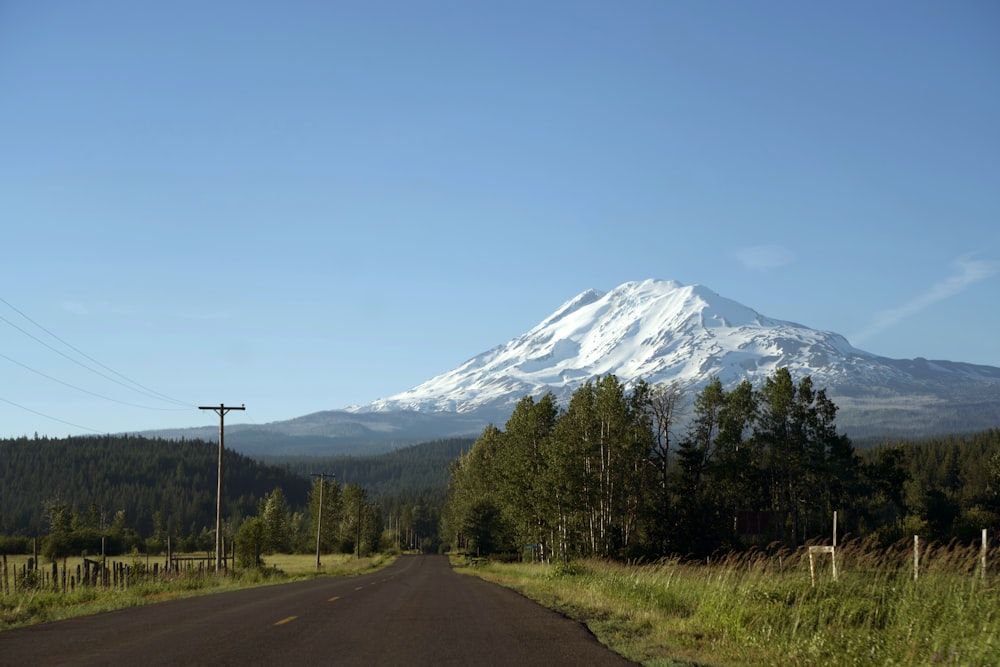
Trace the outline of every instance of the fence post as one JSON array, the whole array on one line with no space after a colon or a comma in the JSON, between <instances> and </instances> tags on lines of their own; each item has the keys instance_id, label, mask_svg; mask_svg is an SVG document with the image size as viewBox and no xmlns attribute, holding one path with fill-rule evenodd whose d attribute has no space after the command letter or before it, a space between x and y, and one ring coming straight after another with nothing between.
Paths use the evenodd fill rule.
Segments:
<instances>
[{"instance_id":1,"label":"fence post","mask_svg":"<svg viewBox=\"0 0 1000 667\"><path fill-rule=\"evenodd\" d=\"M832 574L833 581L837 581L838 576L837 571L836 557L837 537L837 521L838 515L837 511L833 511L833 537L831 554Z\"/></svg>"},{"instance_id":2,"label":"fence post","mask_svg":"<svg viewBox=\"0 0 1000 667\"><path fill-rule=\"evenodd\" d=\"M982 528L982 540L980 561L981 579L982 583L986 583L987 557L988 535L986 528Z\"/></svg>"},{"instance_id":3,"label":"fence post","mask_svg":"<svg viewBox=\"0 0 1000 667\"><path fill-rule=\"evenodd\" d=\"M918 581L919 567L919 536L914 534L914 544L913 567L913 575L914 581Z\"/></svg>"}]
</instances>

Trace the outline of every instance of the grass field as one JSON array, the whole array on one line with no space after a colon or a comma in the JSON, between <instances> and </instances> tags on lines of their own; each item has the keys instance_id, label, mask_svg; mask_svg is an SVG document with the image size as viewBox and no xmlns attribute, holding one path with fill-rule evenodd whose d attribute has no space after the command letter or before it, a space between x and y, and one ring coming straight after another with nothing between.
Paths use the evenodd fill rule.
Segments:
<instances>
[{"instance_id":1,"label":"grass field","mask_svg":"<svg viewBox=\"0 0 1000 667\"><path fill-rule=\"evenodd\" d=\"M587 624L602 642L632 660L651 666L680 665L1000 665L1000 600L995 577L982 581L976 568L979 551L954 546L924 553L920 578L913 581L912 561L906 564L905 553L872 553L856 546L838 551L839 578L834 582L828 562L819 570L815 587L811 583L808 560L802 553L773 557L758 555L734 557L710 565L665 561L655 564L635 566L592 560L561 565L487 564L462 570L507 586Z\"/></svg>"},{"instance_id":2,"label":"grass field","mask_svg":"<svg viewBox=\"0 0 1000 667\"><path fill-rule=\"evenodd\" d=\"M685 665L1000 665L1000 591L994 551L986 578L981 577L978 549L952 545L929 548L921 554L919 579L914 580L912 558L905 548L885 552L853 544L838 548L838 579L833 580L828 557L819 562L815 586L811 580L808 559L803 552L739 555L704 565L667 560L653 564L631 565L599 560L575 561L568 564L486 564L468 568L455 559L459 569L515 589L529 597L585 623L602 642L629 658L648 666ZM268 555L267 568L224 575L183 575L156 582L137 582L122 590L81 587L67 594L40 589L0 596L0 629L243 587L263 585L322 575L342 576L371 571L394 561L392 555L358 559L351 556L325 555L317 572L314 555ZM22 564L27 557L8 557L8 567Z\"/></svg>"},{"instance_id":3,"label":"grass field","mask_svg":"<svg viewBox=\"0 0 1000 667\"><path fill-rule=\"evenodd\" d=\"M153 603L161 601L254 586L266 585L317 576L345 576L379 569L394 561L395 556L380 554L359 559L349 555L323 555L321 559L322 568L317 569L315 555L292 555L276 554L265 557L266 566L260 569L240 570L217 577L210 567L206 572L195 571L180 574L162 575L155 581L150 577L138 576L126 584L104 588L79 586L67 591L55 591L51 585L29 589L15 590L14 570L20 571L30 557L25 555L7 556L8 574L7 587L0 580L0 630L21 626ZM153 563L165 564L165 557L138 556L108 557L108 562L121 562L144 567L146 572L151 572ZM59 562L60 571L64 566L74 574L78 565L82 566L82 557ZM51 565L43 562L40 566L40 572L51 572ZM206 554L188 554L192 556L202 556Z\"/></svg>"}]
</instances>

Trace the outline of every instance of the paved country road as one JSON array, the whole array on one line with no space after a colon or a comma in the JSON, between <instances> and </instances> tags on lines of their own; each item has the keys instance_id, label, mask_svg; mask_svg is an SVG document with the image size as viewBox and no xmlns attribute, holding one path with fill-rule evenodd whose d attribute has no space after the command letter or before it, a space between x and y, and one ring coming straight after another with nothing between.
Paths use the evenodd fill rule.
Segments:
<instances>
[{"instance_id":1,"label":"paved country road","mask_svg":"<svg viewBox=\"0 0 1000 667\"><path fill-rule=\"evenodd\" d=\"M165 665L274 665L279 667L297 665L405 665L606 666L632 664L599 644L582 625L538 605L512 591L473 577L454 574L445 556L404 556L387 568L365 576L329 577L179 600L0 632L0 665L131 665L142 667Z\"/></svg>"}]
</instances>

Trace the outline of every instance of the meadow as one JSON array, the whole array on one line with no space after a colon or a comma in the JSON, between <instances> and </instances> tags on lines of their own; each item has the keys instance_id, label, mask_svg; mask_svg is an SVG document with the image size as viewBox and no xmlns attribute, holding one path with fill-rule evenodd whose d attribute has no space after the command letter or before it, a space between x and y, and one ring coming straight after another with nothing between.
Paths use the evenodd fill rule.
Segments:
<instances>
[{"instance_id":1,"label":"meadow","mask_svg":"<svg viewBox=\"0 0 1000 667\"><path fill-rule=\"evenodd\" d=\"M672 559L643 564L627 564L595 559L553 564L479 562L473 566L453 558L459 571L502 584L587 625L600 641L628 658L647 666L708 665L1000 665L1000 581L995 573L1000 555L995 548L987 554L990 566L984 574L979 547L955 544L924 547L919 554L919 574L915 580L912 545L904 543L885 551L851 541L838 548L836 581L828 557L818 558L813 581L806 551L752 552L698 563ZM157 581L139 578L117 587L78 586L64 593L45 587L0 594L0 630L167 600L323 575L344 576L378 569L394 561L392 556L380 555L359 559L349 555L324 555L320 571L315 568L315 555L271 555L266 568L236 571L224 577L196 571L160 577ZM28 556L8 556L9 568L20 567ZM146 557L132 556L138 566ZM71 559L65 564L72 570L77 563Z\"/></svg>"},{"instance_id":2,"label":"meadow","mask_svg":"<svg viewBox=\"0 0 1000 667\"><path fill-rule=\"evenodd\" d=\"M158 561L162 568L163 557L150 557L139 555L115 557L107 560L130 564L130 576L108 585L72 585L59 590L48 581L32 587L16 584L14 570L20 572L30 557L26 555L7 556L8 571L6 581L0 580L0 630L148 604L157 602L254 586L267 585L323 575L344 576L376 570L394 561L392 555L378 554L358 559L351 555L331 554L322 556L320 569L316 569L316 554L276 554L266 557L266 566L258 569L238 569L225 575L216 576L212 570L200 570L196 568L178 573L161 573L156 577L152 577L152 564ZM71 573L83 565L83 558L70 558L57 564ZM52 566L42 563L38 574L46 573ZM205 554L189 554L196 557Z\"/></svg>"},{"instance_id":3,"label":"meadow","mask_svg":"<svg viewBox=\"0 0 1000 667\"><path fill-rule=\"evenodd\" d=\"M599 560L576 561L565 564L490 563L460 569L506 586L586 624L602 642L628 658L647 666L703 665L1000 665L1000 604L996 576L982 576L979 549L955 544L926 548L921 553L918 579L914 579L912 545L902 543L892 550L875 550L854 542L837 550L838 579L834 580L829 558L818 559L814 585L806 551L734 555L714 561L694 563L672 559L650 564L631 565Z\"/></svg>"}]
</instances>

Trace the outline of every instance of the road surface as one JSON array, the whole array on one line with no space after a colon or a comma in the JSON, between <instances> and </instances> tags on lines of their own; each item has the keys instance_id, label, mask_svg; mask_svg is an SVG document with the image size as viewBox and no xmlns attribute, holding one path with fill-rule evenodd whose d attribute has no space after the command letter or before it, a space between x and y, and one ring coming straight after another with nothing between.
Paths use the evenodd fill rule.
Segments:
<instances>
[{"instance_id":1,"label":"road surface","mask_svg":"<svg viewBox=\"0 0 1000 667\"><path fill-rule=\"evenodd\" d=\"M216 667L231 665L324 665L363 666L402 665L606 666L632 664L599 644L584 626L538 605L512 591L473 577L454 574L445 556L404 556L387 568L365 576L329 577L179 600L0 632L0 665L133 665L138 667L210 665Z\"/></svg>"}]
</instances>

